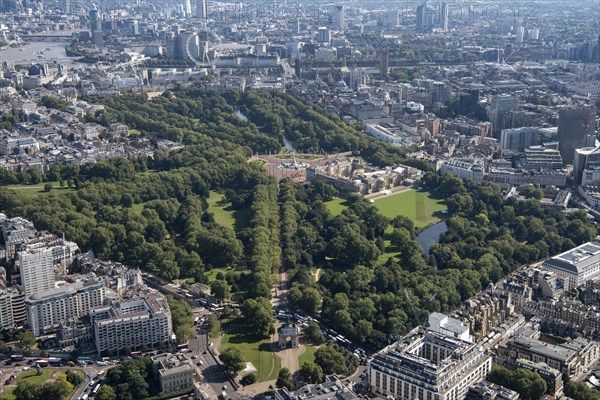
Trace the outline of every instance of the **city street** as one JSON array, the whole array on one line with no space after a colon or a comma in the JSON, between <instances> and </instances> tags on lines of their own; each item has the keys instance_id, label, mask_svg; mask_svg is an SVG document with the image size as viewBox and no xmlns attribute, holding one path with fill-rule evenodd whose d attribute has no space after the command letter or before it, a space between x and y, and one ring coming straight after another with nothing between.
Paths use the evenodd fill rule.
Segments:
<instances>
[{"instance_id":1,"label":"city street","mask_svg":"<svg viewBox=\"0 0 600 400\"><path fill-rule=\"evenodd\" d=\"M228 398L236 399L239 397L233 391L232 383L229 378L225 373L222 366L217 362L216 357L211 354L209 340L205 324L197 328L198 333L197 338L191 340L189 346L191 351L188 355L191 357L196 356L197 358L193 360L202 373L203 378L213 391L215 396L219 396L224 391L222 386L227 385L226 391ZM198 362L203 364L198 366Z\"/></svg>"}]
</instances>

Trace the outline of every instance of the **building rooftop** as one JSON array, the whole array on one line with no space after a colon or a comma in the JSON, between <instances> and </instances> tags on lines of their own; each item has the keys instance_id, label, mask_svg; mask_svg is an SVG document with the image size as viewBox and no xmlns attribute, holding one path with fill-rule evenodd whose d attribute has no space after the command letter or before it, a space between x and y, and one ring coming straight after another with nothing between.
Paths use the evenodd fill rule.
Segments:
<instances>
[{"instance_id":1,"label":"building rooftop","mask_svg":"<svg viewBox=\"0 0 600 400\"><path fill-rule=\"evenodd\" d=\"M544 262L544 266L549 266L575 273L580 273L582 269L600 261L600 244L592 242L588 242L558 255Z\"/></svg>"},{"instance_id":2,"label":"building rooftop","mask_svg":"<svg viewBox=\"0 0 600 400\"><path fill-rule=\"evenodd\" d=\"M276 389L276 399L283 400L326 400L330 399L349 400L358 399L358 396L343 384L336 375L330 375L325 378L325 383L314 385L307 385L295 391L289 392L286 388Z\"/></svg>"},{"instance_id":3,"label":"building rooftop","mask_svg":"<svg viewBox=\"0 0 600 400\"><path fill-rule=\"evenodd\" d=\"M67 295L71 295L75 293L80 290L90 287L99 285L104 286L102 279L94 277L89 277L84 280L79 280L73 283L66 284L55 288L44 291L39 292L31 295L27 301L30 302L44 301L49 300L56 297L61 297Z\"/></svg>"}]
</instances>

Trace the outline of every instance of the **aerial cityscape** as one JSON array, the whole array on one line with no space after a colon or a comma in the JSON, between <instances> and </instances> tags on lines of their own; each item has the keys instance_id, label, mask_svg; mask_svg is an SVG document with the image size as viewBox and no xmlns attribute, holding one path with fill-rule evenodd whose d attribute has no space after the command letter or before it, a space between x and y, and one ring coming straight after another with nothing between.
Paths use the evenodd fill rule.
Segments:
<instances>
[{"instance_id":1,"label":"aerial cityscape","mask_svg":"<svg viewBox=\"0 0 600 400\"><path fill-rule=\"evenodd\" d=\"M399 0L223 0L0 0L0 400L130 400L205 399L345 400L360 399L431 400L600 400L600 1L538 0L525 1Z\"/></svg>"}]
</instances>

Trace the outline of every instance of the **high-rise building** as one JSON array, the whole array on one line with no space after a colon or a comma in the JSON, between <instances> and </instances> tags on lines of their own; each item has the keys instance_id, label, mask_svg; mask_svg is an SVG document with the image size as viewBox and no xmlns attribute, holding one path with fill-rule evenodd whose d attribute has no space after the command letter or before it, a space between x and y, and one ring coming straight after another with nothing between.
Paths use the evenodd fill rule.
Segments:
<instances>
[{"instance_id":1,"label":"high-rise building","mask_svg":"<svg viewBox=\"0 0 600 400\"><path fill-rule=\"evenodd\" d=\"M197 0L196 3L196 14L198 18L203 19L207 19L208 17L208 7L207 0Z\"/></svg>"},{"instance_id":2,"label":"high-rise building","mask_svg":"<svg viewBox=\"0 0 600 400\"><path fill-rule=\"evenodd\" d=\"M380 68L380 73L383 78L385 78L389 76L389 52L388 48L384 48L381 53Z\"/></svg>"},{"instance_id":3,"label":"high-rise building","mask_svg":"<svg viewBox=\"0 0 600 400\"><path fill-rule=\"evenodd\" d=\"M98 49L102 49L104 47L102 27L102 23L100 14L99 10L95 9L90 10L89 13L90 29L93 43Z\"/></svg>"},{"instance_id":4,"label":"high-rise building","mask_svg":"<svg viewBox=\"0 0 600 400\"><path fill-rule=\"evenodd\" d=\"M186 16L188 16L188 17L192 15L191 1L189 0L182 0L184 12L185 12Z\"/></svg>"},{"instance_id":5,"label":"high-rise building","mask_svg":"<svg viewBox=\"0 0 600 400\"><path fill-rule=\"evenodd\" d=\"M290 28L291 29L293 34L297 34L300 33L301 28L300 27L300 19L298 18L294 18L289 22Z\"/></svg>"},{"instance_id":6,"label":"high-rise building","mask_svg":"<svg viewBox=\"0 0 600 400\"><path fill-rule=\"evenodd\" d=\"M346 29L346 7L343 5L336 5L333 10L331 17L331 24L334 29L342 30Z\"/></svg>"},{"instance_id":7,"label":"high-rise building","mask_svg":"<svg viewBox=\"0 0 600 400\"><path fill-rule=\"evenodd\" d=\"M423 3L417 6L416 15L415 26L416 24L416 30L423 30L425 29L426 19L425 21L426 13L426 7L425 3Z\"/></svg>"},{"instance_id":8,"label":"high-rise building","mask_svg":"<svg viewBox=\"0 0 600 400\"><path fill-rule=\"evenodd\" d=\"M318 30L318 42L322 44L326 44L329 45L331 41L330 31L329 28L325 27L320 27Z\"/></svg>"},{"instance_id":9,"label":"high-rise building","mask_svg":"<svg viewBox=\"0 0 600 400\"><path fill-rule=\"evenodd\" d=\"M516 30L516 43L523 43L524 39L525 32L525 28L522 26L518 26Z\"/></svg>"},{"instance_id":10,"label":"high-rise building","mask_svg":"<svg viewBox=\"0 0 600 400\"><path fill-rule=\"evenodd\" d=\"M174 59L178 58L179 54L180 54L179 47L178 33L174 32L167 32L166 37L166 54L167 58L171 58Z\"/></svg>"},{"instance_id":11,"label":"high-rise building","mask_svg":"<svg viewBox=\"0 0 600 400\"><path fill-rule=\"evenodd\" d=\"M540 31L539 28L534 28L531 30L530 39L533 40L539 40L539 35Z\"/></svg>"},{"instance_id":12,"label":"high-rise building","mask_svg":"<svg viewBox=\"0 0 600 400\"><path fill-rule=\"evenodd\" d=\"M449 11L448 4L444 2L443 2L441 6L441 15L440 28L444 31L448 31L449 27Z\"/></svg>"},{"instance_id":13,"label":"high-rise building","mask_svg":"<svg viewBox=\"0 0 600 400\"><path fill-rule=\"evenodd\" d=\"M574 159L575 149L584 147L583 146L586 135L595 133L595 124L596 108L593 106L582 106L564 107L559 110L559 117L557 137L559 144L559 149L565 164L572 164Z\"/></svg>"},{"instance_id":14,"label":"high-rise building","mask_svg":"<svg viewBox=\"0 0 600 400\"><path fill-rule=\"evenodd\" d=\"M61 10L65 15L70 15L72 12L72 5L71 0L61 0L60 4Z\"/></svg>"},{"instance_id":15,"label":"high-rise building","mask_svg":"<svg viewBox=\"0 0 600 400\"><path fill-rule=\"evenodd\" d=\"M44 247L28 248L18 251L16 257L16 264L20 269L21 283L25 292L25 296L28 297L34 294L51 289L55 287L55 277L54 262L52 248Z\"/></svg>"},{"instance_id":16,"label":"high-rise building","mask_svg":"<svg viewBox=\"0 0 600 400\"><path fill-rule=\"evenodd\" d=\"M491 101L489 113L490 122L492 123L493 135L494 137L498 138L500 134L501 130L505 128L503 125L503 115L505 111L517 109L519 104L517 96L503 94L505 95L501 95L493 97Z\"/></svg>"},{"instance_id":17,"label":"high-rise building","mask_svg":"<svg viewBox=\"0 0 600 400\"><path fill-rule=\"evenodd\" d=\"M299 78L301 78L302 64L298 54L296 57L295 64L295 75Z\"/></svg>"}]
</instances>

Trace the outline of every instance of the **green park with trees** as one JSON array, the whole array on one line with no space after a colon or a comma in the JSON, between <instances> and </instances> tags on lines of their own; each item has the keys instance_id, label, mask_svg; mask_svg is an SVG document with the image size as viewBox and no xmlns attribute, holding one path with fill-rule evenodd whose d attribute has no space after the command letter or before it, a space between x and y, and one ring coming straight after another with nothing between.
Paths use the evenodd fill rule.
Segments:
<instances>
[{"instance_id":1,"label":"green park with trees","mask_svg":"<svg viewBox=\"0 0 600 400\"><path fill-rule=\"evenodd\" d=\"M598 231L583 212L566 213L541 206L534 190L525 199L503 198L496 184L464 181L453 175L438 176L425 161L407 158L408 151L378 141L313 104L287 94L249 91L217 93L198 89L182 89L149 99L144 93L85 99L106 108L89 119L105 126L118 121L152 140L168 139L185 145L168 153L156 150L153 157L117 158L84 165L53 165L46 174L4 172L0 179L0 210L10 216L21 216L32 220L37 228L62 233L85 251L92 250L99 257L124 263L170 280L209 283L220 299L235 298L241 302L241 316L231 321L210 321L212 331L235 335L237 328L256 333L246 344L264 341L275 331L270 302L275 273L284 265L290 280L289 300L291 307L322 318L332 329L371 349L379 349L424 321L431 311L448 312L487 286L524 265L564 251L594 238ZM435 203L443 202L448 211L444 218L448 229L426 255L415 241L420 224L408 216L392 216L373 203L353 195L345 199L344 209L334 214L326 204L338 195L336 189L322 181L300 185L288 179L276 182L259 163L247 161L254 153L280 152L285 137L300 151L326 153L350 151L378 167L401 163L425 170L422 186ZM328 344L315 351L315 365L308 364L304 373L308 378L325 373L351 373L355 367L344 350ZM192 335L186 322L190 311L171 300L175 328L181 340ZM33 184L43 186L52 181L54 188L34 197L9 188L11 184ZM115 374L109 386L132 385L131 381ZM140 394L153 393L141 383L132 390ZM392 244L394 257L381 257ZM143 377L144 366L136 364L134 369ZM248 119L241 119L235 113L239 109ZM244 345L230 342L232 348ZM55 190L66 186L72 190Z\"/></svg>"}]
</instances>

